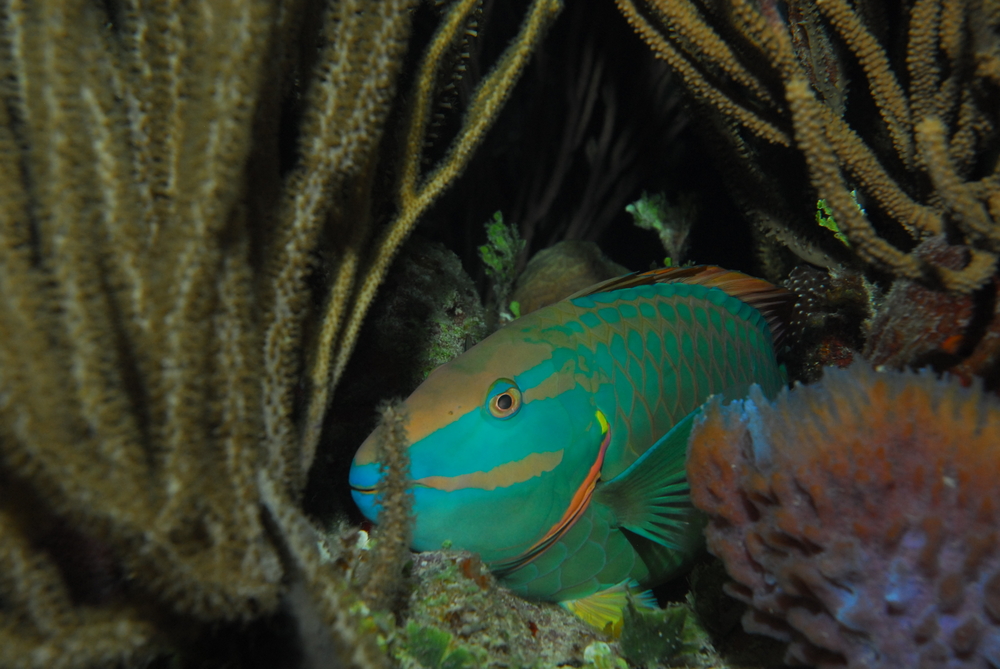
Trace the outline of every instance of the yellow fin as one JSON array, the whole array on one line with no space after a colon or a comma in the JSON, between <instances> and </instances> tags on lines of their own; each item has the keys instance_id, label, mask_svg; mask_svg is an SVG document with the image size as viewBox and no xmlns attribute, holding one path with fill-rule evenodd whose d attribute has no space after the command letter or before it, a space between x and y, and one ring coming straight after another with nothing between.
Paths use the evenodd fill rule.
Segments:
<instances>
[{"instance_id":1,"label":"yellow fin","mask_svg":"<svg viewBox=\"0 0 1000 669\"><path fill-rule=\"evenodd\" d=\"M655 610L659 608L655 598L650 590L638 591L638 582L630 579L583 598L563 601L560 604L586 622L614 638L619 638L622 629L624 612L629 592L631 592L635 606L639 609Z\"/></svg>"}]
</instances>

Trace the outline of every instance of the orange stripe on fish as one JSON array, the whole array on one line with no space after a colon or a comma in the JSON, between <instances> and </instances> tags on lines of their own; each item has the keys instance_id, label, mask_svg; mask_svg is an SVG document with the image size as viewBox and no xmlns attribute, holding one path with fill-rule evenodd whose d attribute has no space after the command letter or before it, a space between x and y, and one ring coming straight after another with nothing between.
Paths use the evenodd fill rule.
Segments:
<instances>
[{"instance_id":1,"label":"orange stripe on fish","mask_svg":"<svg viewBox=\"0 0 1000 669\"><path fill-rule=\"evenodd\" d=\"M505 463L487 471L480 471L454 476L430 476L414 480L414 484L447 492L464 489L473 488L491 491L501 487L505 487L526 481L534 477L553 470L562 461L564 450L560 450L551 452L533 453L518 461Z\"/></svg>"}]
</instances>

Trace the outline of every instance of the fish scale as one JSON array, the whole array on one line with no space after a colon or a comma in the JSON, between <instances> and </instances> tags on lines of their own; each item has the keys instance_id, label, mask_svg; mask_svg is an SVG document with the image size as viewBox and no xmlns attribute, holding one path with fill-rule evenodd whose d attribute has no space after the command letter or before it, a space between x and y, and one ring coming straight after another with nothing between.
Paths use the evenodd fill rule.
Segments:
<instances>
[{"instance_id":1,"label":"fish scale","mask_svg":"<svg viewBox=\"0 0 1000 669\"><path fill-rule=\"evenodd\" d=\"M631 582L650 584L664 580L685 567L701 544L701 518L690 504L684 470L687 434L699 408L712 393L741 398L754 382L773 395L784 383L774 355L772 326L781 326L780 311L791 303L788 292L742 274L711 267L660 270L616 279L520 318L434 372L408 399L411 473L414 480L414 548L428 551L449 540L455 547L477 551L515 593L540 599L583 602ZM379 465L371 436L357 452L350 474L354 497L364 514L377 522Z\"/></svg>"},{"instance_id":2,"label":"fish scale","mask_svg":"<svg viewBox=\"0 0 1000 669\"><path fill-rule=\"evenodd\" d=\"M717 290L698 286L659 284L640 294L633 290L605 294L602 301L584 298L569 301L581 311L560 310L561 318L577 318L596 311L600 322L590 327L589 341L580 341L578 346L589 350L596 359L596 368L610 371L616 433L631 437L628 447L614 440L609 450L622 450L621 457L607 457L602 477L610 478L626 467L658 438L704 401L709 394L737 385L739 378L750 378L754 367L767 368L769 349L764 349L754 328L764 331L767 327L758 311ZM647 345L638 350L625 344L624 338L632 334L641 337L647 333L655 335L664 343L662 347ZM656 391L638 392L645 369L652 373ZM741 328L712 326L716 318L721 325L724 316L738 318L747 325ZM644 304L656 309L660 319L653 320L640 316L636 307ZM769 379L762 379L769 387L781 381L776 374ZM714 303L708 299L709 289L718 293ZM646 402L637 402L635 398L645 398Z\"/></svg>"}]
</instances>

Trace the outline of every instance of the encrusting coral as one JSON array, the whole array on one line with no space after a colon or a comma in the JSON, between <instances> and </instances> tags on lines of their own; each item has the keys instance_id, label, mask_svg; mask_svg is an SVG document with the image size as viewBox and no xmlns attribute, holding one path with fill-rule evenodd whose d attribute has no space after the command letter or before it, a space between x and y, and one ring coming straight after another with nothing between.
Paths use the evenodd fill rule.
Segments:
<instances>
[{"instance_id":1,"label":"encrusting coral","mask_svg":"<svg viewBox=\"0 0 1000 669\"><path fill-rule=\"evenodd\" d=\"M996 304L997 288L1000 284L1000 277L993 277L990 284L980 291L965 295L948 294L933 290L918 282L906 279L897 280L880 305L877 315L872 321L864 350L865 358L873 365L900 368L908 365L917 368L931 365L938 369L945 369L970 384L977 375L986 376L985 385L988 390L995 390L999 382L997 364L1000 359L1000 305ZM923 242L912 252L918 257L927 257L940 266L958 268L966 261L966 251L960 247L948 245L939 235Z\"/></svg>"},{"instance_id":2,"label":"encrusting coral","mask_svg":"<svg viewBox=\"0 0 1000 669\"><path fill-rule=\"evenodd\" d=\"M375 399L387 396L405 396L424 380L431 371L460 354L486 336L487 330L485 310L473 282L454 253L440 245L415 236L406 243L386 279L383 292L374 304L363 332L370 341L360 341L351 366L362 364L366 370L378 373L365 375Z\"/></svg>"},{"instance_id":3,"label":"encrusting coral","mask_svg":"<svg viewBox=\"0 0 1000 669\"><path fill-rule=\"evenodd\" d=\"M743 619L744 628L790 642L785 660L825 667L997 666L1000 662L1000 500L1000 401L976 388L965 388L954 379L938 380L930 373L875 372L861 363L844 370L828 369L821 383L786 391L772 404L756 389L748 399L723 406L718 399L711 401L691 436L688 467L693 502L710 516L706 534L709 550L722 559L734 581L727 592L752 606Z\"/></svg>"},{"instance_id":4,"label":"encrusting coral","mask_svg":"<svg viewBox=\"0 0 1000 669\"><path fill-rule=\"evenodd\" d=\"M560 6L557 0L529 2L521 28L480 81L438 161L422 161L429 117L448 67L441 55L465 39L478 3L468 0L430 9L429 38L410 35L415 1L212 0L181 6L120 0L16 0L0 5L0 439L0 666L45 667L133 664L160 653L184 653L184 639L211 634L221 623L258 620L279 610L315 619L342 666L382 666L386 661L341 573L319 555L316 530L298 505L333 388L354 345L361 321L393 255L426 207L460 174ZM412 83L398 80L408 51L415 60Z\"/></svg>"}]
</instances>

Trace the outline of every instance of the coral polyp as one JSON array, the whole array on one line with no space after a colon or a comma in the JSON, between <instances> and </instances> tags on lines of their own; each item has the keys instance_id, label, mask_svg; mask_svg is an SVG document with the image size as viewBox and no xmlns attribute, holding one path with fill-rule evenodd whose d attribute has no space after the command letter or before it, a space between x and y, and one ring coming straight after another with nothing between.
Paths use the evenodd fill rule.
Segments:
<instances>
[{"instance_id":1,"label":"coral polyp","mask_svg":"<svg viewBox=\"0 0 1000 669\"><path fill-rule=\"evenodd\" d=\"M823 667L1000 666L1000 487L1000 402L977 387L965 388L955 379L939 380L929 373L878 373L859 363L846 370L828 369L820 385L796 387L771 403L756 389L748 399L725 406L713 399L692 434L688 465L693 502L711 518L706 531L709 550L722 559L733 580L726 591L751 606L743 618L744 628L789 642L786 661Z\"/></svg>"}]
</instances>

